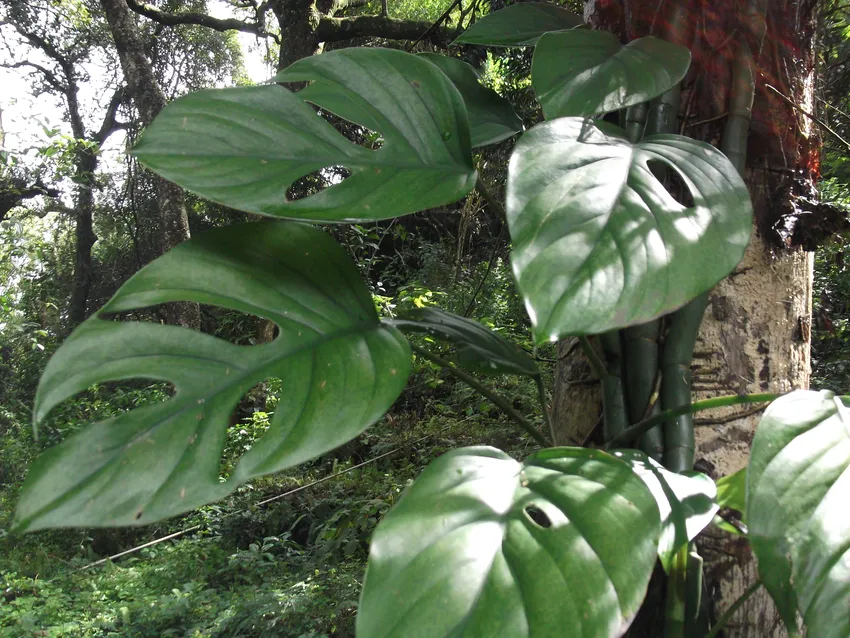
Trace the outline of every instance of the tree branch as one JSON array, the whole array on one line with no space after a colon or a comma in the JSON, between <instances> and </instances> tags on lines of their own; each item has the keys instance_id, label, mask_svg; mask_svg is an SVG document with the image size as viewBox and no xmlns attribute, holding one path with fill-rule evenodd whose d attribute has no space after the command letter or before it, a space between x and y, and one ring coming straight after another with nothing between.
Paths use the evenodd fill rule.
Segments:
<instances>
[{"instance_id":1,"label":"tree branch","mask_svg":"<svg viewBox=\"0 0 850 638\"><path fill-rule=\"evenodd\" d=\"M152 5L136 0L126 0L130 9L139 14L153 21L166 26L191 25L203 26L221 32L233 30L254 34L261 37L272 37L278 40L274 35L266 32L263 28L261 21L255 22L249 22L233 18L216 18L206 14L195 12L181 12L171 13L163 11ZM258 10L258 15L269 7L265 2Z\"/></svg>"},{"instance_id":2,"label":"tree branch","mask_svg":"<svg viewBox=\"0 0 850 638\"><path fill-rule=\"evenodd\" d=\"M53 72L39 64L27 61L22 61L20 62L0 64L0 67L13 69L29 67L41 73L45 81L56 90L60 92L65 93L67 89L59 80Z\"/></svg>"},{"instance_id":3,"label":"tree branch","mask_svg":"<svg viewBox=\"0 0 850 638\"><path fill-rule=\"evenodd\" d=\"M100 128L92 138L101 146L111 134L121 128L127 128L119 125L116 118L117 112L121 105L127 102L130 97L126 88L122 86L115 90L111 98L105 114Z\"/></svg>"},{"instance_id":4,"label":"tree branch","mask_svg":"<svg viewBox=\"0 0 850 638\"><path fill-rule=\"evenodd\" d=\"M318 40L322 42L334 42L363 37L376 37L400 40L415 40L431 27L432 23L425 21L396 19L388 16L377 16L329 17L323 16L320 21L315 33ZM442 27L432 30L427 38L435 44L446 45L451 42L461 31Z\"/></svg>"}]
</instances>

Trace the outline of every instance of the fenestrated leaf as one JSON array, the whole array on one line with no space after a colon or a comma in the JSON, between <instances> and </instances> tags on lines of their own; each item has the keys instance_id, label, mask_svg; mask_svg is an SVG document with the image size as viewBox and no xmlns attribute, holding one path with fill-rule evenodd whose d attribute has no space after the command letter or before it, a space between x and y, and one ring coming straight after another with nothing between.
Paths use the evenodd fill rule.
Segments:
<instances>
[{"instance_id":1,"label":"fenestrated leaf","mask_svg":"<svg viewBox=\"0 0 850 638\"><path fill-rule=\"evenodd\" d=\"M710 145L677 135L654 135L632 145L618 128L580 118L560 118L534 126L518 141L509 164L506 210L513 243L512 262L519 289L524 298L539 343L571 335L594 334L647 321L678 308L722 279L741 260L751 232L752 208L746 186L727 158ZM690 192L695 206L686 207L675 200L650 170L649 162L665 165L677 173Z\"/></svg>"},{"instance_id":2,"label":"fenestrated leaf","mask_svg":"<svg viewBox=\"0 0 850 638\"><path fill-rule=\"evenodd\" d=\"M454 43L474 44L496 46L523 46L534 45L544 33L576 28L584 24L581 17L563 8L547 3L526 2L512 5L483 17L476 22L457 38Z\"/></svg>"},{"instance_id":3,"label":"fenestrated leaf","mask_svg":"<svg viewBox=\"0 0 850 638\"><path fill-rule=\"evenodd\" d=\"M634 40L624 47L617 37L608 31L577 29L542 35L535 49L531 74L533 87L547 119L568 116L591 116L618 110L648 101L668 91L684 78L690 63L690 53L687 48L649 36Z\"/></svg>"},{"instance_id":4,"label":"fenestrated leaf","mask_svg":"<svg viewBox=\"0 0 850 638\"><path fill-rule=\"evenodd\" d=\"M642 602L655 560L660 517L653 497L627 465L603 452L577 448L544 449L520 464L496 448L478 447L452 451L431 463L379 525L374 535L357 620L357 635L361 638L419 638L500 636L510 638L570 636L592 638L622 635Z\"/></svg>"},{"instance_id":5,"label":"fenestrated leaf","mask_svg":"<svg viewBox=\"0 0 850 638\"><path fill-rule=\"evenodd\" d=\"M174 248L132 277L100 312L81 325L52 357L41 379L33 415L37 424L60 402L99 382L142 377L171 382L176 394L162 403L142 407L91 425L39 457L27 475L17 513L17 527L29 530L50 527L144 524L183 512L224 496L249 479L297 464L349 441L381 416L401 392L409 373L410 353L406 340L396 330L379 322L368 291L342 249L323 231L302 224L263 222L215 229ZM102 315L178 300L212 304L268 318L277 324L281 334L270 343L256 346L238 346L206 334L175 326L105 320ZM230 415L245 392L272 376L282 380L283 391L268 430L240 460L226 483L219 482L219 465Z\"/></svg>"},{"instance_id":6,"label":"fenestrated leaf","mask_svg":"<svg viewBox=\"0 0 850 638\"><path fill-rule=\"evenodd\" d=\"M537 377L540 373L534 361L520 349L497 333L477 322L436 308L424 308L411 310L399 319L384 320L404 332L424 333L450 341L458 347L458 360L464 367L484 374L516 374Z\"/></svg>"},{"instance_id":7,"label":"fenestrated leaf","mask_svg":"<svg viewBox=\"0 0 850 638\"><path fill-rule=\"evenodd\" d=\"M491 89L481 84L479 75L472 66L461 60L437 54L424 53L419 55L434 64L447 75L462 96L468 112L472 143L472 147L478 147L496 143L508 138L523 130L523 124L510 102Z\"/></svg>"},{"instance_id":8,"label":"fenestrated leaf","mask_svg":"<svg viewBox=\"0 0 850 638\"><path fill-rule=\"evenodd\" d=\"M350 48L300 60L277 76L278 82L313 82L301 92L293 93L278 85L201 91L182 97L168 105L145 132L133 152L148 168L198 194L237 209L272 216L327 221L381 220L453 202L468 194L475 183L466 110L460 95L446 75L422 58L399 51L374 48ZM349 142L320 116L307 102L382 134L385 143L376 151ZM310 196L287 202L286 191L293 182L320 169L342 165L352 173L349 177Z\"/></svg>"},{"instance_id":9,"label":"fenestrated leaf","mask_svg":"<svg viewBox=\"0 0 850 638\"><path fill-rule=\"evenodd\" d=\"M711 523L714 515L719 509L715 501L717 492L716 484L707 476L696 472L681 474L671 472L641 451L625 449L614 451L613 455L629 463L633 470L644 482L655 497L661 515L662 531L658 547L658 555L665 570L669 571L676 553Z\"/></svg>"},{"instance_id":10,"label":"fenestrated leaf","mask_svg":"<svg viewBox=\"0 0 850 638\"><path fill-rule=\"evenodd\" d=\"M747 520L752 548L757 558L761 580L774 599L788 628L796 628L796 611L802 615L810 636L821 638L847 638L850 634L850 465L850 413L831 392L798 391L778 399L767 408L755 434L747 479Z\"/></svg>"}]
</instances>

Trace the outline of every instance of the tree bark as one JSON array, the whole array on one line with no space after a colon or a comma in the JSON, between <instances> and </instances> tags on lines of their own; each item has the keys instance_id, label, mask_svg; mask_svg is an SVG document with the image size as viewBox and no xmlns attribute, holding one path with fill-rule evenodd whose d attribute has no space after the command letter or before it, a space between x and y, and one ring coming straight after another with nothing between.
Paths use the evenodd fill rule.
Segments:
<instances>
[{"instance_id":1,"label":"tree bark","mask_svg":"<svg viewBox=\"0 0 850 638\"><path fill-rule=\"evenodd\" d=\"M150 124L166 104L165 96L156 80L150 63L145 53L144 43L131 11L125 0L101 0L113 37L131 97L145 126ZM182 189L156 175L155 186L159 212L160 242L161 253L167 251L190 237L188 220ZM196 328L201 324L198 304L183 302L167 305L165 318L170 323Z\"/></svg>"},{"instance_id":2,"label":"tree bark","mask_svg":"<svg viewBox=\"0 0 850 638\"><path fill-rule=\"evenodd\" d=\"M767 5L767 36L757 61L757 85L748 150L747 179L756 212L754 235L744 259L737 269L711 292L692 366L695 398L750 392L785 392L809 386L809 329L811 322L812 254L802 250L798 238L807 236L805 200L813 197L819 141L809 121L766 85L771 85L793 102L813 112L814 34L813 2L809 0L770 0ZM679 0L672 6L688 13L692 26L690 42L679 42L692 50L693 65L683 84L681 120L683 133L718 145L728 109L734 50L728 43L748 37L746 29L735 21L748 9L749 0ZM697 466L717 478L745 467L759 414L733 409L697 415ZM711 529L701 537L700 550L706 560L706 582L717 616L757 579L756 564L745 541ZM624 42L650 34L665 38L665 16L658 16L658 0L587 0L584 17L595 27L613 31ZM566 405L565 396L575 404L556 414L559 439L575 438L591 427L598 409L598 391L580 383L589 371L580 363L567 359L560 362L555 393L555 406ZM768 594L762 589L737 611L725 630L725 636L762 638L787 635ZM566 418L584 420L570 428Z\"/></svg>"},{"instance_id":3,"label":"tree bark","mask_svg":"<svg viewBox=\"0 0 850 638\"><path fill-rule=\"evenodd\" d=\"M69 303L69 318L71 326L75 326L83 322L88 317L88 301L93 279L92 250L97 240L93 226L93 215L95 202L93 184L98 162L96 151L90 148L83 148L78 151L75 174L77 189L74 208L75 220L75 261L73 277L73 286Z\"/></svg>"}]
</instances>

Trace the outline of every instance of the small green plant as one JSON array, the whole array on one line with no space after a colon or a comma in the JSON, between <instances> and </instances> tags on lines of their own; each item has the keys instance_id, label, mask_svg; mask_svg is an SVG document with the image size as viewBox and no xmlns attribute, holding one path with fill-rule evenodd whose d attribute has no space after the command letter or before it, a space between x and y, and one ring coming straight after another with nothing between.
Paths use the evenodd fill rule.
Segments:
<instances>
[{"instance_id":1,"label":"small green plant","mask_svg":"<svg viewBox=\"0 0 850 638\"><path fill-rule=\"evenodd\" d=\"M41 456L28 473L16 519L19 531L61 526L141 525L223 498L251 479L303 463L352 439L381 417L401 393L411 371L411 351L461 378L511 416L541 448L521 462L492 447L454 449L432 463L381 522L374 535L356 624L359 636L621 636L644 601L652 570L659 559L669 578L664 636L690 635L698 609L700 560L691 543L723 505L740 509L765 585L793 634L800 614L811 637L849 636L846 501L850 445L847 408L832 393L800 392L785 396L733 396L691 403L688 369L706 291L736 267L749 240L753 210L741 175L747 115L735 109L721 151L665 129L691 58L686 49L649 36L623 46L611 34L580 28L580 18L558 7L523 2L479 21L460 41L493 46L535 46L530 80L547 120L522 133L511 154L504 211L512 239L511 266L538 344L578 335L604 384L606 450L550 446L550 438L474 375L514 375L535 388L546 413L541 373L526 353L483 324L432 307L436 297L416 286L403 291L406 314L381 319L357 268L329 234L302 221L363 224L458 201L479 184L471 151L522 132L511 103L480 84L476 72L461 60L382 49L347 49L300 60L277 76L279 83L308 83L299 93L273 85L199 92L174 101L148 129L133 153L152 170L201 195L244 211L303 222L257 222L213 230L171 251L141 270L59 348L42 376L34 412L37 424L66 399L98 382L141 377L173 383L173 397L92 424ZM776 399L759 426L742 489L730 490L693 471L693 412L710 407ZM178 327L108 320L109 315L176 300L211 304L274 321L280 333L271 343L244 347ZM244 393L270 378L280 379L281 393L267 430L245 449L223 483L219 471L227 420ZM317 532L330 551L357 552L368 520L381 514L378 507L338 513ZM300 199L286 200L287 186L307 174L338 166L348 169L345 178ZM317 113L313 106L383 137L379 150L350 142ZM276 563L270 542L236 554L233 560L261 573ZM176 591L163 605L182 618L190 591ZM420 344L448 343L456 347L456 364ZM752 81L736 85L735 101L752 104ZM658 351L659 317L670 316L667 347ZM660 370L661 399L655 411L650 397ZM589 345L588 335L600 335L604 360ZM670 191L671 175L685 186L677 199ZM622 128L598 117L619 112ZM621 360L635 384L624 389ZM378 246L364 229L364 250ZM622 448L640 439L641 450Z\"/></svg>"}]
</instances>

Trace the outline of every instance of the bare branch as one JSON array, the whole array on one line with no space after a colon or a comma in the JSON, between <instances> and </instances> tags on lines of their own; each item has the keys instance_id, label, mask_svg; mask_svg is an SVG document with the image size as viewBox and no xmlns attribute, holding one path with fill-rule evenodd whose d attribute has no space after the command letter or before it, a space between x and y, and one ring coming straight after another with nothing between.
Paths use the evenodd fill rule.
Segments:
<instances>
[{"instance_id":1,"label":"bare branch","mask_svg":"<svg viewBox=\"0 0 850 638\"><path fill-rule=\"evenodd\" d=\"M126 87L122 86L115 90L111 98L105 114L100 128L92 139L101 146L111 134L120 128L119 124L116 119L118 109L129 100L129 95Z\"/></svg>"},{"instance_id":2,"label":"bare branch","mask_svg":"<svg viewBox=\"0 0 850 638\"><path fill-rule=\"evenodd\" d=\"M232 18L216 18L207 14L192 12L179 12L171 13L163 11L152 5L136 0L127 0L127 4L131 10L147 18L165 26L192 25L202 26L221 32L233 30L254 34L261 37L273 37L275 35L266 33L259 22L249 22ZM261 8L257 11L265 10Z\"/></svg>"},{"instance_id":3,"label":"bare branch","mask_svg":"<svg viewBox=\"0 0 850 638\"><path fill-rule=\"evenodd\" d=\"M47 83L59 92L65 93L67 89L64 84L62 84L53 72L39 64L27 61L20 61L22 62L0 64L0 67L14 69L29 67L41 73Z\"/></svg>"},{"instance_id":4,"label":"bare branch","mask_svg":"<svg viewBox=\"0 0 850 638\"><path fill-rule=\"evenodd\" d=\"M400 40L415 40L433 26L431 22L414 20L403 20L385 16L357 16L353 17L322 17L315 33L318 41L325 42L333 42L347 40L360 37L376 37ZM436 44L446 45L459 35L459 30L440 27L429 32L428 39Z\"/></svg>"}]
</instances>

